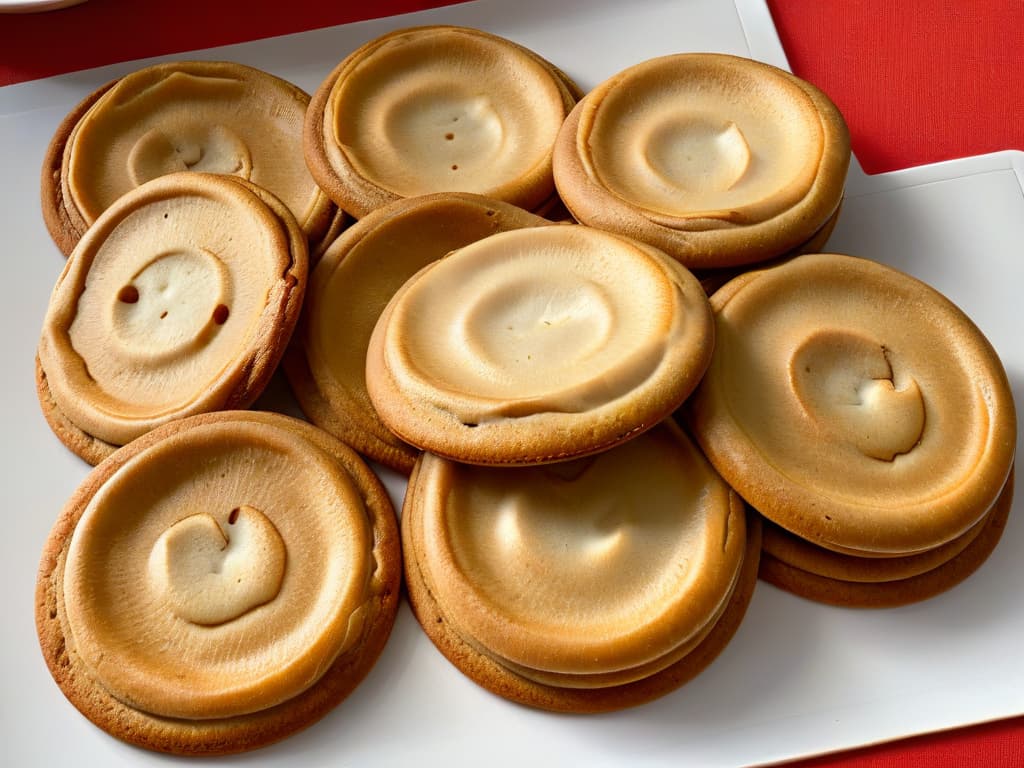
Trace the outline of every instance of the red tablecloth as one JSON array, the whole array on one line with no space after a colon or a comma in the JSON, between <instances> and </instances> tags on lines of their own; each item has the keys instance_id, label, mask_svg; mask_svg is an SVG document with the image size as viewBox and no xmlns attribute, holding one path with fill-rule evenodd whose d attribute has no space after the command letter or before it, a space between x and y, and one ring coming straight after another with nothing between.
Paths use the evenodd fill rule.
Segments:
<instances>
[{"instance_id":1,"label":"red tablecloth","mask_svg":"<svg viewBox=\"0 0 1024 768\"><path fill-rule=\"evenodd\" d=\"M874 173L1002 149L1024 149L1024 1L1015 0L767 0L793 71L821 87L833 98L849 122L854 150L864 170ZM233 43L448 4L459 0L377 0L373 4L315 0L290 4L282 16L280 0L91 0L85 4L50 13L0 17L0 86L130 59ZM926 766L1017 768L1024 765L1024 716L791 764L803 768L919 768Z\"/></svg>"}]
</instances>

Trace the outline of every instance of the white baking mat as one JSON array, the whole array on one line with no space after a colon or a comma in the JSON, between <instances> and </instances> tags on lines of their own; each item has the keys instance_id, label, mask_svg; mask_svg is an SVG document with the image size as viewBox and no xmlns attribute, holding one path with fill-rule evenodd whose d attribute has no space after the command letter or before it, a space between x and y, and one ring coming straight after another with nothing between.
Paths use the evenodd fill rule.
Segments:
<instances>
[{"instance_id":1,"label":"white baking mat","mask_svg":"<svg viewBox=\"0 0 1024 768\"><path fill-rule=\"evenodd\" d=\"M389 645L372 673L349 699L314 727L276 746L220 762L274 766L465 765L714 766L770 762L1024 713L1024 525L1017 502L1000 547L978 573L951 592L916 606L875 612L836 609L806 602L761 583L736 638L710 668L681 690L635 710L594 717L560 716L525 709L488 694L460 675L427 641L404 604ZM0 643L0 765L134 766L164 764L169 759L125 746L92 726L67 703L43 665L33 626L33 591L38 558L52 521L88 469L51 435L38 409L33 382L33 354L48 295L64 262L40 220L38 180L44 148L59 120L78 100L103 82L139 66L135 62L0 89L0 225L5 292L0 308L0 360L4 360L0 412L7 436L0 449L5 529L0 537L0 589L7 606ZM1019 333L1024 233L1024 154L1002 153L873 177L852 170L845 207L829 248L872 257L904 269L943 290L974 318L1004 358L1018 401L1024 403L1024 344ZM312 90L335 64L361 42L391 29L415 23L442 22L476 26L524 43L563 68L585 88L644 58L681 51L712 49L786 65L763 0L574 0L483 1L420 13L195 53L194 57L232 59L260 67ZM400 497L401 485L391 476L391 490Z\"/></svg>"}]
</instances>

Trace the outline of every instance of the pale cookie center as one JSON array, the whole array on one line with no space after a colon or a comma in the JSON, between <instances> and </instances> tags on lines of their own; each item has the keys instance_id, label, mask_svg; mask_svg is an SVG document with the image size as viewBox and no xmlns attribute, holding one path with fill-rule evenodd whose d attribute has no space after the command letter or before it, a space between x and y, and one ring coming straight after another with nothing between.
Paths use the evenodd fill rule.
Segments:
<instances>
[{"instance_id":1,"label":"pale cookie center","mask_svg":"<svg viewBox=\"0 0 1024 768\"><path fill-rule=\"evenodd\" d=\"M231 511L223 528L216 518L206 513L195 514L174 523L157 538L149 559L149 576L153 585L175 615L192 624L216 625L228 622L274 599L280 590L285 572L286 554L284 542L271 521L260 510L244 505Z\"/></svg>"},{"instance_id":2,"label":"pale cookie center","mask_svg":"<svg viewBox=\"0 0 1024 768\"><path fill-rule=\"evenodd\" d=\"M592 356L605 346L612 331L614 312L600 287L585 281L557 284L527 278L488 293L466 311L460 330L466 348L472 350L478 362L493 370L496 376L507 379L509 372L524 367L536 372L560 373L558 379L562 379L575 364Z\"/></svg>"},{"instance_id":3,"label":"pale cookie center","mask_svg":"<svg viewBox=\"0 0 1024 768\"><path fill-rule=\"evenodd\" d=\"M487 96L462 96L430 89L409 94L395 105L387 122L388 139L397 150L397 154L443 177L450 176L453 180L470 171L487 169L491 161L503 147L504 131L501 118Z\"/></svg>"},{"instance_id":4,"label":"pale cookie center","mask_svg":"<svg viewBox=\"0 0 1024 768\"><path fill-rule=\"evenodd\" d=\"M128 155L127 164L129 175L136 186L161 176L180 171L189 171L230 174L249 179L252 173L252 159L246 142L233 131L222 125L193 124L179 127L173 130L154 128L143 134L132 147Z\"/></svg>"},{"instance_id":5,"label":"pale cookie center","mask_svg":"<svg viewBox=\"0 0 1024 768\"><path fill-rule=\"evenodd\" d=\"M571 536L555 537L554 547L543 532L546 525L571 527L558 517L561 509L548 510L551 519L539 525L532 508L533 500L512 496L507 503L500 506L495 523L496 542L500 548L498 556L524 562L535 556L539 543L542 553L553 562L561 560L569 562L581 570L605 567L609 563L628 557L631 546L636 544L630 536L630 521L622 506L613 499L608 499L582 510L572 509ZM548 545L548 551L544 551L544 545Z\"/></svg>"},{"instance_id":6,"label":"pale cookie center","mask_svg":"<svg viewBox=\"0 0 1024 768\"><path fill-rule=\"evenodd\" d=\"M646 148L647 160L651 171L661 177L662 182L683 192L700 193L729 191L747 172L751 163L751 150L743 134L735 122L698 119L674 119L658 127L653 133Z\"/></svg>"},{"instance_id":7,"label":"pale cookie center","mask_svg":"<svg viewBox=\"0 0 1024 768\"><path fill-rule=\"evenodd\" d=\"M231 312L227 270L223 262L211 253L204 251L177 251L158 255L118 289L112 300L110 325L114 336L132 356L156 360L189 352L207 343L214 333L228 321Z\"/></svg>"},{"instance_id":8,"label":"pale cookie center","mask_svg":"<svg viewBox=\"0 0 1024 768\"><path fill-rule=\"evenodd\" d=\"M795 396L810 419L827 432L853 446L865 456L891 462L897 455L909 453L922 438L926 416L922 393L914 378L895 369L891 361L892 356L885 346L872 339L847 331L818 331L810 335L797 349L790 360L790 379Z\"/></svg>"}]
</instances>

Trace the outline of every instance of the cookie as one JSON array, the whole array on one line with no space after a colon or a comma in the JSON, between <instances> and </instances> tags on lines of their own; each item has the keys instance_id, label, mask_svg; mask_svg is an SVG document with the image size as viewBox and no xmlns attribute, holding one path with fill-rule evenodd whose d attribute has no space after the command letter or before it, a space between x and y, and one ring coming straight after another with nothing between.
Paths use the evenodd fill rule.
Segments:
<instances>
[{"instance_id":1,"label":"cookie","mask_svg":"<svg viewBox=\"0 0 1024 768\"><path fill-rule=\"evenodd\" d=\"M488 468L455 463L425 452L414 469L401 518L407 589L414 614L433 643L464 675L501 697L541 709L571 712L600 712L638 705L674 690L708 666L737 629L755 586L760 545L759 517L747 515L743 505L676 425L667 421L636 439L593 457L536 467Z\"/></svg>"},{"instance_id":2,"label":"cookie","mask_svg":"<svg viewBox=\"0 0 1024 768\"><path fill-rule=\"evenodd\" d=\"M964 538L957 540L958 552L931 568L908 570L902 562L900 571L911 571L913 575L896 578L880 578L874 571L881 571L885 577L893 574L886 560L873 560L874 570L869 563L855 563L849 569L856 578L841 578L843 568L827 568L829 575L803 569L769 553L767 546L762 553L759 574L762 579L792 593L817 602L845 607L874 608L897 607L931 598L953 588L980 568L994 550L1001 537L1012 505L1013 491L1013 476L1012 472L1005 487L989 513ZM842 565L849 566L850 560L843 560ZM901 560L923 557L919 555Z\"/></svg>"},{"instance_id":3,"label":"cookie","mask_svg":"<svg viewBox=\"0 0 1024 768\"><path fill-rule=\"evenodd\" d=\"M722 476L757 510L786 530L827 549L859 556L907 555L926 551L961 536L986 514L1001 492L1013 461L1017 428L1012 393L999 357L982 333L964 313L933 288L891 267L853 256L816 254L798 257L776 267L749 272L723 286L710 299L715 312L716 348L709 370L683 412L705 451Z\"/></svg>"},{"instance_id":4,"label":"cookie","mask_svg":"<svg viewBox=\"0 0 1024 768\"><path fill-rule=\"evenodd\" d=\"M47 150L42 170L41 193L43 215L51 235L63 254L68 255L85 232L118 197L152 179L172 172L189 171L231 174L267 189L287 206L314 245L324 236L337 210L314 182L305 166L301 145L302 128L309 96L294 85L262 71L238 63L189 61L156 64L125 76L98 89L74 108L60 124Z\"/></svg>"},{"instance_id":5,"label":"cookie","mask_svg":"<svg viewBox=\"0 0 1024 768\"><path fill-rule=\"evenodd\" d=\"M305 122L304 149L308 167L320 186L342 208L358 218L395 199L445 191L474 192L533 211L547 211L559 202L551 174L551 151L560 125L580 95L578 87L561 71L528 49L503 38L471 28L439 25L397 30L370 41L343 59L313 94Z\"/></svg>"},{"instance_id":6,"label":"cookie","mask_svg":"<svg viewBox=\"0 0 1024 768\"><path fill-rule=\"evenodd\" d=\"M561 129L554 149L553 170L556 186L567 208L579 222L632 237L660 248L694 270L741 266L777 258L798 248L822 228L839 207L850 159L849 135L842 116L826 95L810 84L770 65L724 54L685 53L651 59L624 70L594 88L575 107Z\"/></svg>"},{"instance_id":7,"label":"cookie","mask_svg":"<svg viewBox=\"0 0 1024 768\"><path fill-rule=\"evenodd\" d=\"M400 546L394 511L382 484L351 449L310 424L276 414L257 412L203 414L155 430L116 452L92 471L66 505L50 534L41 562L36 595L36 620L43 657L62 692L91 721L117 738L150 750L193 755L239 752L275 742L315 722L347 696L372 668L388 637L395 618L401 574Z\"/></svg>"},{"instance_id":8,"label":"cookie","mask_svg":"<svg viewBox=\"0 0 1024 768\"><path fill-rule=\"evenodd\" d=\"M312 422L341 438L366 456L407 475L420 451L397 438L379 419L366 391L365 362L371 331L387 303L402 284L422 267L465 245L495 233L523 227L547 225L548 221L509 204L466 193L440 193L412 198L402 198L366 215L334 242L310 276L304 311L283 364L290 384L303 411Z\"/></svg>"},{"instance_id":9,"label":"cookie","mask_svg":"<svg viewBox=\"0 0 1024 768\"><path fill-rule=\"evenodd\" d=\"M119 198L89 229L74 250L51 296L38 347L37 388L42 409L54 432L72 450L93 464L121 445L170 420L197 413L247 407L261 394L284 352L301 309L307 276L306 238L286 207L263 189L230 176L185 172L155 179Z\"/></svg>"},{"instance_id":10,"label":"cookie","mask_svg":"<svg viewBox=\"0 0 1024 768\"><path fill-rule=\"evenodd\" d=\"M714 342L709 303L696 277L676 262L649 246L588 227L571 225L522 229L491 235L425 267L394 295L375 326L367 352L366 382L370 399L384 423L406 442L445 457L476 464L534 464L568 459L604 450L643 433L671 414L692 391L706 368Z\"/></svg>"}]
</instances>

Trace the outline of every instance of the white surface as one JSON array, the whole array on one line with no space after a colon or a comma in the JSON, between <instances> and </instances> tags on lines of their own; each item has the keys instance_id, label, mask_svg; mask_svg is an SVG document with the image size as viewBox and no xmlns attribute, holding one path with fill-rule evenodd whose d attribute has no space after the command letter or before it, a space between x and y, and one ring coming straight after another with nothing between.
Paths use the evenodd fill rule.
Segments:
<instances>
[{"instance_id":1,"label":"white surface","mask_svg":"<svg viewBox=\"0 0 1024 768\"><path fill-rule=\"evenodd\" d=\"M405 605L379 664L351 697L316 726L266 750L221 761L229 764L326 766L397 765L737 765L774 761L1024 713L1024 620L1019 585L1024 584L1024 525L1017 502L1001 545L978 573L951 592L919 605L877 612L841 610L813 604L761 584L734 640L712 667L678 692L635 710L594 717L559 716L528 710L485 693L454 670L423 636ZM48 296L64 261L45 231L39 211L38 175L45 146L63 114L94 87L139 65L121 65L0 89L0 228L5 237L6 295L0 306L0 358L5 361L0 413L8 430L1 461L6 529L0 540L0 587L9 607L0 642L0 765L153 766L169 759L125 746L93 727L64 700L41 660L33 626L33 591L38 558L53 518L88 469L50 434L36 403L33 380L33 352ZM829 248L869 256L896 265L937 286L970 313L1004 358L1018 402L1024 403L1024 343L1019 334L1019 288L1024 282L1020 250L1024 237L1024 161L1020 153L1004 153L874 177L853 170L842 216ZM552 2L545 0L511 3L485 2L196 53L254 64L312 90L335 63L364 40L405 24L440 21L478 26L522 42L558 64L586 88L642 58L685 50L721 50L785 64L762 0L737 0L737 7L715 0ZM389 478L397 498L402 485Z\"/></svg>"}]
</instances>

